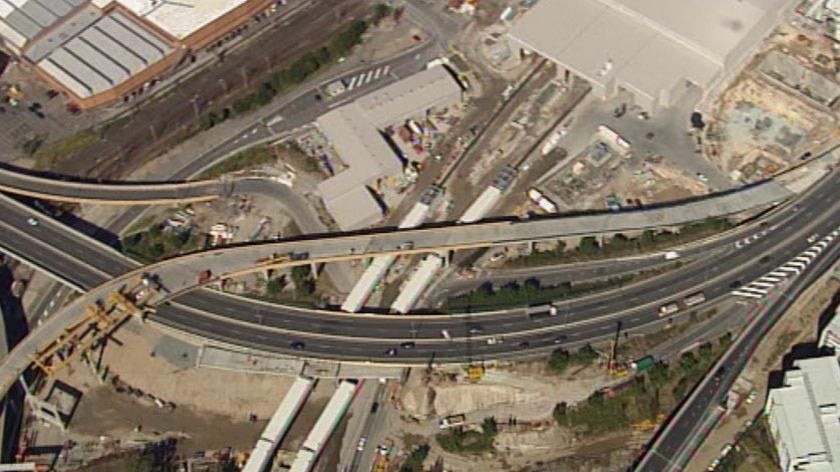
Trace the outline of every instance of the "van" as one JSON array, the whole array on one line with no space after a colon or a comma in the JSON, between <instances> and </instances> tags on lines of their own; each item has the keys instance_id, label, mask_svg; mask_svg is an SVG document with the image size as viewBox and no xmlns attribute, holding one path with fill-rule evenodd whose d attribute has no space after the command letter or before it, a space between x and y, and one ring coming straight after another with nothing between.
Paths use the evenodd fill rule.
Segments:
<instances>
[{"instance_id":1,"label":"van","mask_svg":"<svg viewBox=\"0 0 840 472\"><path fill-rule=\"evenodd\" d=\"M659 312L660 317L675 313L679 310L679 305L675 302L670 303L660 307Z\"/></svg>"}]
</instances>

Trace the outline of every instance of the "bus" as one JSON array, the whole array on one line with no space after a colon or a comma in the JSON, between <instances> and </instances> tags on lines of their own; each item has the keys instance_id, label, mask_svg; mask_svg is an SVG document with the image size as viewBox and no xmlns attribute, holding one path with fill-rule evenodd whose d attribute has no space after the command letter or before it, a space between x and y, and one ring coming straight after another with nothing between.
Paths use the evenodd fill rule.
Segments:
<instances>
[{"instance_id":1,"label":"bus","mask_svg":"<svg viewBox=\"0 0 840 472\"><path fill-rule=\"evenodd\" d=\"M685 302L686 306L693 306L705 302L706 298L703 292L697 292L685 298L684 302Z\"/></svg>"}]
</instances>

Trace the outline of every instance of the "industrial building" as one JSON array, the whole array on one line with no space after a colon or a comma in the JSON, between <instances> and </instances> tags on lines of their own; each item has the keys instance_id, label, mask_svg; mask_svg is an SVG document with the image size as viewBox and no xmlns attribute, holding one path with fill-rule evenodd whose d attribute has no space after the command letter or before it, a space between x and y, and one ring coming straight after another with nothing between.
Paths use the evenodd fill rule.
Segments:
<instances>
[{"instance_id":1,"label":"industrial building","mask_svg":"<svg viewBox=\"0 0 840 472\"><path fill-rule=\"evenodd\" d=\"M840 366L834 355L794 361L794 369L784 373L784 386L770 390L765 410L782 471L840 472Z\"/></svg>"},{"instance_id":2,"label":"industrial building","mask_svg":"<svg viewBox=\"0 0 840 472\"><path fill-rule=\"evenodd\" d=\"M273 4L275 0L181 0L177 2L161 0L17 0L0 2L0 45L30 66L52 87L65 93L81 108L90 108L116 101L127 97L174 70L189 52L204 48Z\"/></svg>"},{"instance_id":3,"label":"industrial building","mask_svg":"<svg viewBox=\"0 0 840 472\"><path fill-rule=\"evenodd\" d=\"M347 168L317 186L326 207L342 230L352 230L367 227L383 217L384 207L375 196L370 187L380 179L400 175L405 165L404 159L381 131L385 127L425 112L431 108L448 106L461 101L462 90L458 82L444 66L435 66L373 92L350 103L334 109L318 118L316 124L329 141Z\"/></svg>"},{"instance_id":4,"label":"industrial building","mask_svg":"<svg viewBox=\"0 0 840 472\"><path fill-rule=\"evenodd\" d=\"M757 47L796 1L790 0L692 0L670 1L646 0L552 0L539 2L516 21L509 34L512 42L527 51L535 52L555 62L560 69L561 76L577 75L589 81L597 95L608 98L622 89L633 93L637 105L650 112L667 107L679 100L688 85L698 86L707 94L712 93L754 53Z\"/></svg>"}]
</instances>

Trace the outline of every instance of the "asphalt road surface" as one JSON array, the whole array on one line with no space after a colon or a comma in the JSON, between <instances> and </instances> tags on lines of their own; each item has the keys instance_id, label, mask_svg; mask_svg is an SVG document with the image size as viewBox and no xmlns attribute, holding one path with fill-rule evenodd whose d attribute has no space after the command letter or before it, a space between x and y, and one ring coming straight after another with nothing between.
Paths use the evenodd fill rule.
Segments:
<instances>
[{"instance_id":1,"label":"asphalt road surface","mask_svg":"<svg viewBox=\"0 0 840 472\"><path fill-rule=\"evenodd\" d=\"M266 304L203 290L185 294L170 305L161 307L153 320L211 338L291 354L290 343L298 339L306 342L306 354L315 357L406 362L423 362L431 359L461 361L472 356L495 357L518 356L553 349L557 334L565 334L569 344L580 343L609 334L620 317L627 330L659 321L658 306L681 294L703 288L709 300L726 295L735 279L746 283L773 269L771 261L781 261L801 250L807 236L828 227L839 210L832 193L839 182L834 174L804 198L804 210L783 212L772 218L770 224L776 228L766 237L722 257L702 260L663 276L621 290L561 304L561 316L532 320L524 309L468 316L404 316L400 317L360 316L305 310ZM36 227L22 226L36 238L54 238L46 245L10 229L1 233L14 237L12 244L28 257L49 267L63 267L66 276L89 288L133 267L131 262L102 247L92 246L88 240L68 237L67 229L50 233L48 221ZM384 357L387 349L411 339L417 339L415 349L401 349L396 358ZM493 335L504 335L513 342L505 345L487 345L483 340ZM7 212L14 220L25 220L26 211L9 208ZM444 328L458 341L448 342L439 336ZM481 324L481 333L469 334L475 323ZM769 254L769 262L761 263L763 254ZM524 340L530 344L518 347Z\"/></svg>"},{"instance_id":2,"label":"asphalt road surface","mask_svg":"<svg viewBox=\"0 0 840 472\"><path fill-rule=\"evenodd\" d=\"M664 426L652 446L645 454L635 470L640 471L681 471L712 425L714 411L725 401L727 394L759 343L776 322L786 313L803 290L833 265L840 256L840 245L833 244L799 277L780 287L766 300L756 314L756 318L735 340L729 349L687 400ZM836 228L839 219L834 219L833 223Z\"/></svg>"}]
</instances>

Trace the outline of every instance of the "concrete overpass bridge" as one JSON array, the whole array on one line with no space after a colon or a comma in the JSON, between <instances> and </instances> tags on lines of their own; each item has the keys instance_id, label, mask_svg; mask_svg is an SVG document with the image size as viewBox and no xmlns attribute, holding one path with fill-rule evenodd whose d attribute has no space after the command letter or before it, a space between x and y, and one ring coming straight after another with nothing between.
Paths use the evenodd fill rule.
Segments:
<instances>
[{"instance_id":1,"label":"concrete overpass bridge","mask_svg":"<svg viewBox=\"0 0 840 472\"><path fill-rule=\"evenodd\" d=\"M268 268L344 260L381 255L410 254L474 248L558 238L562 237L676 226L714 216L722 216L771 205L789 197L789 193L773 181L735 191L651 209L611 213L603 212L532 219L483 222L465 225L452 224L408 230L381 229L358 233L309 236L294 240L242 245L189 254L127 272L97 286L53 316L7 356L0 367L0 388L8 388L17 376L25 370L36 356L67 332L68 328L84 324L91 307L130 286L145 274L151 276L162 289L143 303L150 307L159 306L206 283ZM314 329L323 325L322 313L303 312L294 315L308 317L308 326ZM441 325L458 328L457 334L464 330L462 320L447 316ZM346 320L349 315L333 315L333 321L340 316ZM380 323L392 317L376 317ZM404 327L397 336L404 336ZM200 279L202 273L210 275ZM361 315L361 319L374 317Z\"/></svg>"}]
</instances>

